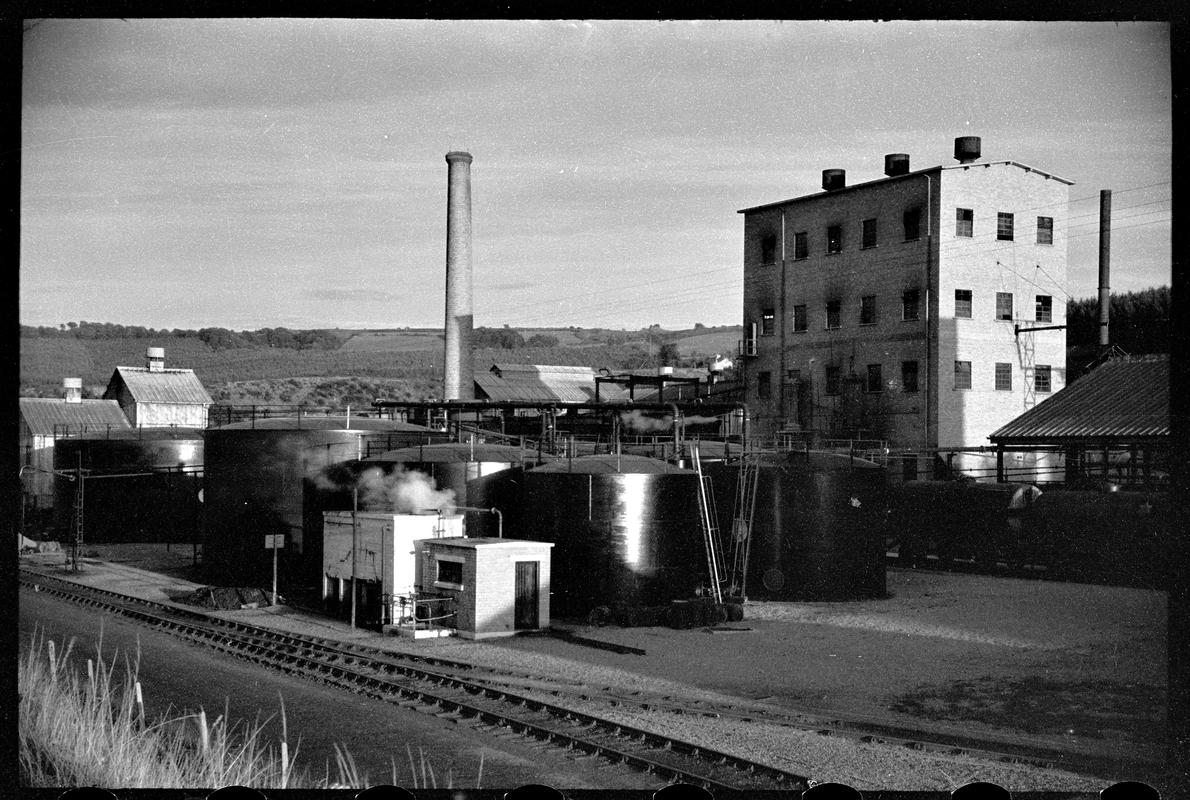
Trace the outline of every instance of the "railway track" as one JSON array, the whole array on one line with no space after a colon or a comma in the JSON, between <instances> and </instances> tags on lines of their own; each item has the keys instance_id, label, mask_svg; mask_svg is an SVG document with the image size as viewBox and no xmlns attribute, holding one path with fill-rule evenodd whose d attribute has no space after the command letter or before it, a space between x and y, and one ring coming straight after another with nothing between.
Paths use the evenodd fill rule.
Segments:
<instances>
[{"instance_id":1,"label":"railway track","mask_svg":"<svg viewBox=\"0 0 1190 800\"><path fill-rule=\"evenodd\" d=\"M160 627L178 625L180 619L197 630L190 638L290 673L319 679L354 691L439 715L474 718L487 725L521 732L679 780L711 788L795 788L806 785L807 778L575 710L574 705L612 707L631 716L646 712L756 722L871 744L912 749L949 756L964 755L997 762L1107 775L1120 768L1151 770L1152 763L1119 759L1108 763L1103 756L1041 746L1025 737L988 739L957 733L919 730L891 721L848 718L775 706L761 701L719 701L594 686L558 677L489 667L426 655L395 652L358 644L281 632L85 586L22 568L22 583L36 582L72 600L100 605L116 613L149 614L145 621ZM684 754L697 763L709 762L719 768L708 776L672 757ZM518 711L502 721L502 708L512 704ZM632 742L632 747L615 745L617 739ZM234 631L235 642L219 643Z\"/></svg>"},{"instance_id":2,"label":"railway track","mask_svg":"<svg viewBox=\"0 0 1190 800\"><path fill-rule=\"evenodd\" d=\"M714 791L803 790L809 786L809 778L715 750L465 678L466 666L445 671L382 651L365 652L316 638L283 633L78 584L22 568L20 584L87 606L120 615L229 654L294 675L318 681L445 719L464 720L522 734L553 746L593 755L674 781L689 783Z\"/></svg>"}]
</instances>

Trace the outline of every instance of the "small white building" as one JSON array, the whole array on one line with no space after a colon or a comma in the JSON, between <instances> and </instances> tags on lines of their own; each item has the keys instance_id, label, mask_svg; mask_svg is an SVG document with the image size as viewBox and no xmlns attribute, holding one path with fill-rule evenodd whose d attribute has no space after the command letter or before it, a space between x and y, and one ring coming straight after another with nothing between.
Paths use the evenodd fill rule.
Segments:
<instances>
[{"instance_id":1,"label":"small white building","mask_svg":"<svg viewBox=\"0 0 1190 800\"><path fill-rule=\"evenodd\" d=\"M353 576L355 580L357 621L386 626L400 620L400 598L412 596L415 584L414 541L444 536L461 537L465 532L463 515L406 514L337 511L323 513L323 599L327 605L345 612L350 608Z\"/></svg>"},{"instance_id":2,"label":"small white building","mask_svg":"<svg viewBox=\"0 0 1190 800\"><path fill-rule=\"evenodd\" d=\"M482 537L471 538L449 537L416 540L416 583L419 596L436 595L454 598L456 610L455 632L463 638L478 639L513 635L520 632L547 629L550 623L550 550L554 543L513 539Z\"/></svg>"},{"instance_id":3,"label":"small white building","mask_svg":"<svg viewBox=\"0 0 1190 800\"><path fill-rule=\"evenodd\" d=\"M133 427L170 427L203 428L207 426L209 409L213 402L193 369L165 368L164 348L150 347L146 353L146 367L117 366L104 393L104 400L116 400Z\"/></svg>"}]
</instances>

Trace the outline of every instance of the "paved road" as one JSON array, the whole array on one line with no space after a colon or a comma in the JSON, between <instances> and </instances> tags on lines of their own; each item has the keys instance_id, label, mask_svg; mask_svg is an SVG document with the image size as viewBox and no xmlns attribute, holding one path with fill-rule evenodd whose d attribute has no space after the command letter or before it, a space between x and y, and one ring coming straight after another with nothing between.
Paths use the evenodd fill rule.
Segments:
<instances>
[{"instance_id":1,"label":"paved road","mask_svg":"<svg viewBox=\"0 0 1190 800\"><path fill-rule=\"evenodd\" d=\"M105 661L124 664L124 653L134 657L139 647L139 674L149 719L203 707L212 719L228 710L232 719L254 720L272 717L265 727L265 739L279 741L281 733L279 718L283 698L291 748L300 736L299 763L320 776L334 762L334 743L344 745L373 783L392 783L392 761L396 762L398 783L412 788L423 785L421 777L411 781L408 748L418 762L423 753L432 765L436 787L475 787L478 778L480 788L510 788L529 783L543 783L565 789L655 789L663 785L656 777L612 767L593 758L573 758L519 736L478 730L466 722L453 723L271 671L139 625L22 587L19 598L20 648L26 650L37 630L59 647L74 639L73 656L85 671L85 659L95 657L101 644ZM478 774L482 754L482 778Z\"/></svg>"}]
</instances>

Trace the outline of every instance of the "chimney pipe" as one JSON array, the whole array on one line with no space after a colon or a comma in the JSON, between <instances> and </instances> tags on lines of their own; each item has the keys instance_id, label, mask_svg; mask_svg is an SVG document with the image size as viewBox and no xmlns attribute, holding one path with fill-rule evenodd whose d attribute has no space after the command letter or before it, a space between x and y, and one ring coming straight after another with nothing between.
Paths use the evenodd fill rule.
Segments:
<instances>
[{"instance_id":1,"label":"chimney pipe","mask_svg":"<svg viewBox=\"0 0 1190 800\"><path fill-rule=\"evenodd\" d=\"M845 170L841 169L827 169L822 171L822 188L827 191L833 191L845 188L846 184L845 177Z\"/></svg>"},{"instance_id":2,"label":"chimney pipe","mask_svg":"<svg viewBox=\"0 0 1190 800\"><path fill-rule=\"evenodd\" d=\"M955 159L964 164L976 161L981 157L981 138L977 136L967 136L963 137L956 137L954 141L954 155Z\"/></svg>"},{"instance_id":3,"label":"chimney pipe","mask_svg":"<svg viewBox=\"0 0 1190 800\"><path fill-rule=\"evenodd\" d=\"M445 155L448 166L448 184L444 388L444 400L470 400L474 398L474 382L472 356L472 234L470 168L473 158L468 152L452 151Z\"/></svg>"},{"instance_id":4,"label":"chimney pipe","mask_svg":"<svg viewBox=\"0 0 1190 800\"><path fill-rule=\"evenodd\" d=\"M158 347L148 347L146 353L146 367L151 372L160 372L164 371L164 348Z\"/></svg>"},{"instance_id":5,"label":"chimney pipe","mask_svg":"<svg viewBox=\"0 0 1190 800\"><path fill-rule=\"evenodd\" d=\"M910 158L908 154L898 153L894 153L885 155L885 175L891 177L908 174L910 165Z\"/></svg>"},{"instance_id":6,"label":"chimney pipe","mask_svg":"<svg viewBox=\"0 0 1190 800\"><path fill-rule=\"evenodd\" d=\"M82 379L75 377L69 377L63 379L64 399L65 403L82 403Z\"/></svg>"},{"instance_id":7,"label":"chimney pipe","mask_svg":"<svg viewBox=\"0 0 1190 800\"><path fill-rule=\"evenodd\" d=\"M1111 190L1101 190L1100 195L1099 265L1098 278L1098 341L1101 352L1107 349L1110 343L1109 330L1110 304L1110 251L1111 229Z\"/></svg>"}]
</instances>

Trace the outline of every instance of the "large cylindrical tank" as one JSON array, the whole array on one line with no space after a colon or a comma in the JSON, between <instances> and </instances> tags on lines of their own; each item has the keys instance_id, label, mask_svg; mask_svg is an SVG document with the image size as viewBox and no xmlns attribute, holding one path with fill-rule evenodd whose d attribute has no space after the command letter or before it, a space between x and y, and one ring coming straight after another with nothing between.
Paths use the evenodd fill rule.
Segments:
<instances>
[{"instance_id":1,"label":"large cylindrical tank","mask_svg":"<svg viewBox=\"0 0 1190 800\"><path fill-rule=\"evenodd\" d=\"M272 557L264 548L264 535L285 534L285 547L278 559L286 581L291 585L316 581L321 565L321 508L307 511L308 484L331 464L364 458L367 454L446 438L423 427L384 419L329 417L255 419L206 431L204 513L205 542L204 564L213 583L237 584L271 580Z\"/></svg>"},{"instance_id":2,"label":"large cylindrical tank","mask_svg":"<svg viewBox=\"0 0 1190 800\"><path fill-rule=\"evenodd\" d=\"M691 597L707 580L702 535L699 521L698 482L696 473L645 457L613 454L564 459L525 471L518 487L520 491L520 512L514 525L506 525L505 536L556 543L551 556L551 592L556 615L582 618L597 606L665 605L671 600Z\"/></svg>"},{"instance_id":3,"label":"large cylindrical tank","mask_svg":"<svg viewBox=\"0 0 1190 800\"><path fill-rule=\"evenodd\" d=\"M54 468L60 472L69 472L81 466L84 471L83 542L199 542L201 532L199 500L203 482L204 444L201 430L173 428L141 428L59 438L54 445ZM77 482L61 477L55 479L55 526L57 538L64 541L73 540Z\"/></svg>"},{"instance_id":4,"label":"large cylindrical tank","mask_svg":"<svg viewBox=\"0 0 1190 800\"><path fill-rule=\"evenodd\" d=\"M743 589L748 598L777 600L832 601L882 597L886 594L883 529L887 512L887 485L885 469L872 462L830 452L801 452L761 457L757 467L756 502L750 530L749 555ZM706 468L714 481L720 524L729 547L740 466L738 462L728 465L712 464Z\"/></svg>"}]
</instances>

